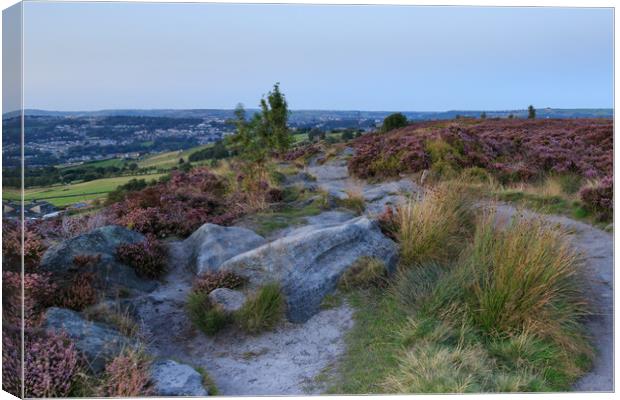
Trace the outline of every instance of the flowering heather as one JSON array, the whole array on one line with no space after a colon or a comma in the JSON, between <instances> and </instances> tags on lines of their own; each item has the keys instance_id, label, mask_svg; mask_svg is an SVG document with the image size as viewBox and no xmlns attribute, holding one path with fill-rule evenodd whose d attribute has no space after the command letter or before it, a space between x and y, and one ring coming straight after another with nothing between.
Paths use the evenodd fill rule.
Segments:
<instances>
[{"instance_id":1,"label":"flowering heather","mask_svg":"<svg viewBox=\"0 0 620 400\"><path fill-rule=\"evenodd\" d=\"M21 225L15 221L9 220L3 220L2 229L3 237L2 244L3 268L17 271L21 269ZM40 236L35 230L30 228L30 226L26 226L24 238L24 266L26 270L31 270L37 267L44 251L46 250Z\"/></svg>"},{"instance_id":2,"label":"flowering heather","mask_svg":"<svg viewBox=\"0 0 620 400\"><path fill-rule=\"evenodd\" d=\"M50 275L42 273L24 273L24 320L26 326L34 326L38 324L45 308L50 305L56 293L57 285L50 281ZM2 276L3 280L2 285L3 292L2 296L3 312L3 320L13 324L20 325L22 300L21 295L21 273L4 270Z\"/></svg>"},{"instance_id":3,"label":"flowering heather","mask_svg":"<svg viewBox=\"0 0 620 400\"><path fill-rule=\"evenodd\" d=\"M59 307L68 308L77 311L82 311L87 307L96 303L99 297L99 294L95 287L95 283L96 275L92 272L80 271L74 275L64 283L55 297L54 304Z\"/></svg>"},{"instance_id":4,"label":"flowering heather","mask_svg":"<svg viewBox=\"0 0 620 400\"><path fill-rule=\"evenodd\" d=\"M123 244L117 248L117 256L120 261L134 268L139 275L148 278L158 278L162 276L166 270L167 248L152 235L147 235L146 239L141 242L133 244Z\"/></svg>"},{"instance_id":5,"label":"flowering heather","mask_svg":"<svg viewBox=\"0 0 620 400\"><path fill-rule=\"evenodd\" d=\"M161 237L172 235L187 236L204 223L209 222L226 225L239 215L238 207L230 201L225 180L213 174L206 168L196 168L187 173L173 172L170 180L127 195L125 199L109 207L110 215L114 222L145 234L152 234Z\"/></svg>"},{"instance_id":6,"label":"flowering heather","mask_svg":"<svg viewBox=\"0 0 620 400\"><path fill-rule=\"evenodd\" d=\"M587 178L603 177L612 174L613 154L613 124L611 120L601 119L587 119L561 120L557 119L533 120L510 120L506 119L472 122L430 122L418 123L384 134L366 135L354 141L356 153L349 161L349 170L356 176L363 178L394 176L400 173L416 172L432 167L433 161L428 148L428 142L439 139L450 145L458 153L451 159L461 167L481 167L491 171L504 181L530 179L547 172L561 173L572 172Z\"/></svg>"},{"instance_id":7,"label":"flowering heather","mask_svg":"<svg viewBox=\"0 0 620 400\"><path fill-rule=\"evenodd\" d=\"M25 335L25 348L24 361L25 377L24 384L26 397L66 397L77 379L77 375L80 370L80 358L73 342L64 334L33 332L27 331Z\"/></svg>"},{"instance_id":8,"label":"flowering heather","mask_svg":"<svg viewBox=\"0 0 620 400\"><path fill-rule=\"evenodd\" d=\"M599 218L603 220L610 219L613 214L613 178L610 176L605 177L599 182L595 184L586 186L580 190L580 196L586 208L598 214Z\"/></svg>"},{"instance_id":9,"label":"flowering heather","mask_svg":"<svg viewBox=\"0 0 620 400\"><path fill-rule=\"evenodd\" d=\"M5 320L3 321L2 340L2 389L18 397L22 396L21 365L21 333L19 329L15 327L9 327Z\"/></svg>"},{"instance_id":10,"label":"flowering heather","mask_svg":"<svg viewBox=\"0 0 620 400\"><path fill-rule=\"evenodd\" d=\"M98 389L97 396L108 397L132 397L153 395L153 388L150 379L150 369L151 363L149 358L143 353L138 350L128 350L116 357L106 366L101 385Z\"/></svg>"}]
</instances>

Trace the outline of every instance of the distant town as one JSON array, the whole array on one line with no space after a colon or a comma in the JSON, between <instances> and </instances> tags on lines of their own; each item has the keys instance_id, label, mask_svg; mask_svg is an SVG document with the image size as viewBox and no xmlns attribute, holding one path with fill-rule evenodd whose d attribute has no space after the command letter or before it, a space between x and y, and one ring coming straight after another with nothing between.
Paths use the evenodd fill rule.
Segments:
<instances>
[{"instance_id":1,"label":"distant town","mask_svg":"<svg viewBox=\"0 0 620 400\"><path fill-rule=\"evenodd\" d=\"M87 112L61 112L38 110L26 110L24 114L25 138L24 161L27 168L37 168L51 166L70 166L92 161L112 159L136 159L147 154L186 149L218 141L235 130L228 121L233 117L233 110L118 110ZM289 125L294 134L315 131L328 132L341 129L353 129L364 132L376 129L390 112L374 111L347 111L297 110L290 113ZM5 168L19 166L21 135L21 116L14 112L3 115L3 160ZM547 109L539 109L539 118L613 117L612 109ZM480 117L481 111L448 111L444 112L403 112L409 120L451 119L457 117ZM502 118L510 115L517 118L526 116L526 110L484 111L486 118Z\"/></svg>"}]
</instances>

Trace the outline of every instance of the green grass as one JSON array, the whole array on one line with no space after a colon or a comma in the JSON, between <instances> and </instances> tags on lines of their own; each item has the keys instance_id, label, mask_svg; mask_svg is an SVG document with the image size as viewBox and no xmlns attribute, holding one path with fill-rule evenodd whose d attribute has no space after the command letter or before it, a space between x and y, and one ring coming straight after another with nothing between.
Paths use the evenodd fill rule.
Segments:
<instances>
[{"instance_id":1,"label":"green grass","mask_svg":"<svg viewBox=\"0 0 620 400\"><path fill-rule=\"evenodd\" d=\"M207 292L192 292L188 297L186 305L186 309L190 319L197 328L207 335L214 335L226 326L231 320L230 316L217 307L214 307L209 300Z\"/></svg>"},{"instance_id":2,"label":"green grass","mask_svg":"<svg viewBox=\"0 0 620 400\"><path fill-rule=\"evenodd\" d=\"M209 375L205 369L199 366L194 367L194 369L201 375L202 379L202 383L204 387L208 389L209 395L210 396L217 396L219 393L219 391L215 383L215 382Z\"/></svg>"},{"instance_id":3,"label":"green grass","mask_svg":"<svg viewBox=\"0 0 620 400\"><path fill-rule=\"evenodd\" d=\"M152 174L148 175L138 175L99 179L91 181L64 185L60 185L47 187L26 189L25 194L25 200L27 201L43 199L58 207L63 207L75 203L97 199L105 199L108 193L117 188L118 186L126 183L132 179L143 179L147 180L157 179L166 174ZM15 190L7 190L6 187L3 191L3 198L13 200L19 199L19 191Z\"/></svg>"},{"instance_id":4,"label":"green grass","mask_svg":"<svg viewBox=\"0 0 620 400\"><path fill-rule=\"evenodd\" d=\"M242 308L235 313L235 319L238 325L246 332L252 334L271 329L277 325L284 315L285 307L285 300L279 284L275 283L270 283L262 287L246 301Z\"/></svg>"},{"instance_id":5,"label":"green grass","mask_svg":"<svg viewBox=\"0 0 620 400\"><path fill-rule=\"evenodd\" d=\"M384 290L376 288L371 288L352 291L347 297L348 302L355 310L355 326L346 334L347 350L343 358L335 381L326 391L330 394L378 394L385 393L383 383L388 374L398 366L397 354L401 346L401 341L396 333L397 329L405 323L407 316L398 306L395 298L391 296L386 296Z\"/></svg>"}]
</instances>

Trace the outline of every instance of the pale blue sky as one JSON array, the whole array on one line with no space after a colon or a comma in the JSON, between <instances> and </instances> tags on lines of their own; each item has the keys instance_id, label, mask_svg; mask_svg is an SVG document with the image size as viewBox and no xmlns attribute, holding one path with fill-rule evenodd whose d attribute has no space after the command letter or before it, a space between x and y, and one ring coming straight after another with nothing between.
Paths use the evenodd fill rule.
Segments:
<instances>
[{"instance_id":1,"label":"pale blue sky","mask_svg":"<svg viewBox=\"0 0 620 400\"><path fill-rule=\"evenodd\" d=\"M564 108L613 106L613 10L605 9L502 8L382 6L259 5L128 3L28 3L24 6L24 100L26 107L56 110L90 110L116 108L233 108L239 101L252 108L275 81L279 81L292 109L432 110L525 108L528 104Z\"/></svg>"}]
</instances>

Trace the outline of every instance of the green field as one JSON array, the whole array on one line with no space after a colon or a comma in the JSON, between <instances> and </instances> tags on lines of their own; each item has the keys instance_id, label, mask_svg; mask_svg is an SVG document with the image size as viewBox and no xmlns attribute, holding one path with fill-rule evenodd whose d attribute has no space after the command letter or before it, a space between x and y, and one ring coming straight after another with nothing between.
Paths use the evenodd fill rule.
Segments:
<instances>
[{"instance_id":1,"label":"green field","mask_svg":"<svg viewBox=\"0 0 620 400\"><path fill-rule=\"evenodd\" d=\"M126 176L100 179L91 181L65 185L59 185L41 188L33 188L25 190L25 200L45 200L58 207L63 207L74 203L97 199L104 199L108 192L112 191L120 185L127 183L130 179L144 179L148 181L156 179L166 174L157 174ZM3 199L11 200L15 200L19 199L19 191L3 188Z\"/></svg>"},{"instance_id":2,"label":"green field","mask_svg":"<svg viewBox=\"0 0 620 400\"><path fill-rule=\"evenodd\" d=\"M86 162L82 164L74 166L66 167L62 167L61 170L65 171L69 171L75 169L90 167L94 168L101 167L103 168L112 166L119 167L119 168L123 166L126 161L118 158L112 158L108 159L99 161Z\"/></svg>"},{"instance_id":3,"label":"green field","mask_svg":"<svg viewBox=\"0 0 620 400\"><path fill-rule=\"evenodd\" d=\"M180 158L182 158L187 162L189 156L194 153L205 148L212 146L212 143L191 148L183 151L181 150L167 152L154 155L138 161L139 168L161 168L168 169L177 165Z\"/></svg>"}]
</instances>

